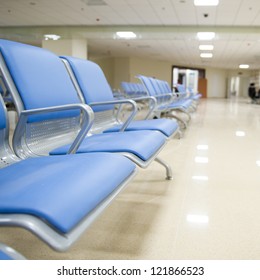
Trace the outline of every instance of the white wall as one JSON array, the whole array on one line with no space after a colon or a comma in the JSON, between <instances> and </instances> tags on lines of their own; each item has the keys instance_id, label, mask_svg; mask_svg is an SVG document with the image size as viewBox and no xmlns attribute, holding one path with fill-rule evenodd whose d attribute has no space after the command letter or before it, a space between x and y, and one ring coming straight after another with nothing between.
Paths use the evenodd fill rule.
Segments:
<instances>
[{"instance_id":1,"label":"white wall","mask_svg":"<svg viewBox=\"0 0 260 280\"><path fill-rule=\"evenodd\" d=\"M211 68L206 68L206 78L208 82L207 83L207 97L210 98L226 98L227 96L227 70Z\"/></svg>"},{"instance_id":2,"label":"white wall","mask_svg":"<svg viewBox=\"0 0 260 280\"><path fill-rule=\"evenodd\" d=\"M134 77L139 74L158 78L159 79L166 80L171 86L171 79L172 63L163 61L154 60L148 59L134 58L130 58L130 81L133 82L138 82L138 80Z\"/></svg>"},{"instance_id":3,"label":"white wall","mask_svg":"<svg viewBox=\"0 0 260 280\"><path fill-rule=\"evenodd\" d=\"M258 79L258 78L255 71L245 70L230 70L227 75L228 77L228 95L230 98L231 94L231 80L237 80L239 81L239 85L238 89L236 93L236 96L241 97L247 97L248 95L248 89L250 82L255 82L257 85Z\"/></svg>"},{"instance_id":4,"label":"white wall","mask_svg":"<svg viewBox=\"0 0 260 280\"><path fill-rule=\"evenodd\" d=\"M114 78L112 87L115 89L120 89L121 87L120 85L122 81L129 81L130 77L130 68L129 63L130 65L129 58L114 58Z\"/></svg>"},{"instance_id":5,"label":"white wall","mask_svg":"<svg viewBox=\"0 0 260 280\"><path fill-rule=\"evenodd\" d=\"M65 55L72 56L80 58L87 59L87 41L82 39L72 39L70 40L63 39L59 40L43 40L42 43L42 47L51 51L58 55Z\"/></svg>"},{"instance_id":6,"label":"white wall","mask_svg":"<svg viewBox=\"0 0 260 280\"><path fill-rule=\"evenodd\" d=\"M114 79L114 59L112 58L102 58L98 59L91 59L91 60L99 65L102 69L105 75L108 82L111 86L113 89Z\"/></svg>"},{"instance_id":7,"label":"white wall","mask_svg":"<svg viewBox=\"0 0 260 280\"><path fill-rule=\"evenodd\" d=\"M144 59L136 57L132 57L130 58L116 58L94 59L102 68L112 88L118 89L120 86L121 81L140 82L136 79L136 75L141 74L155 77L159 79L165 80L171 85L171 79L172 65L174 65L174 62L161 61L149 59ZM228 97L228 85L229 79L233 74L229 71L224 69L206 68L207 90L207 98L224 98ZM242 92L245 88L245 84L243 86ZM235 71L236 74L238 71Z\"/></svg>"}]
</instances>

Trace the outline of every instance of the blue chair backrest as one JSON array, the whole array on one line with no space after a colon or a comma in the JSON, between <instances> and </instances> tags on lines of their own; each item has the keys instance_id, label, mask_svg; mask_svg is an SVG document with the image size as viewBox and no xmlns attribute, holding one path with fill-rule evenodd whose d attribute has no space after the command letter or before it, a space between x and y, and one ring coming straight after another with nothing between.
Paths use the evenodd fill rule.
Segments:
<instances>
[{"instance_id":1,"label":"blue chair backrest","mask_svg":"<svg viewBox=\"0 0 260 280\"><path fill-rule=\"evenodd\" d=\"M147 91L150 96L156 96L157 94L149 78L149 77L144 76L140 75L138 77L140 78Z\"/></svg>"},{"instance_id":2,"label":"blue chair backrest","mask_svg":"<svg viewBox=\"0 0 260 280\"><path fill-rule=\"evenodd\" d=\"M158 80L154 78L150 78L150 81L153 86L155 91L157 95L162 94L164 93L162 89L159 85L159 81Z\"/></svg>"},{"instance_id":3,"label":"blue chair backrest","mask_svg":"<svg viewBox=\"0 0 260 280\"><path fill-rule=\"evenodd\" d=\"M5 61L7 67L12 77L25 109L33 109L54 106L79 103L79 100L75 89L71 81L63 64L57 56L47 50L40 48L15 42L0 39L0 51ZM40 116L36 116L29 119L32 121L38 121L42 119L51 119L72 116L78 114L74 111L67 111ZM21 111L24 108L20 108Z\"/></svg>"},{"instance_id":4,"label":"blue chair backrest","mask_svg":"<svg viewBox=\"0 0 260 280\"><path fill-rule=\"evenodd\" d=\"M177 84L176 86L179 92L186 92L185 86L182 84Z\"/></svg>"},{"instance_id":5,"label":"blue chair backrest","mask_svg":"<svg viewBox=\"0 0 260 280\"><path fill-rule=\"evenodd\" d=\"M128 82L123 82L125 81L121 82L121 87L126 94L131 94L132 92L130 86Z\"/></svg>"},{"instance_id":6,"label":"blue chair backrest","mask_svg":"<svg viewBox=\"0 0 260 280\"><path fill-rule=\"evenodd\" d=\"M164 85L167 92L172 92L171 88L166 80L165 82L164 80Z\"/></svg>"},{"instance_id":7,"label":"blue chair backrest","mask_svg":"<svg viewBox=\"0 0 260 280\"><path fill-rule=\"evenodd\" d=\"M66 56L62 56L60 57L68 61L77 81L83 95L85 102L89 104L96 102L112 101L114 98L113 93L101 68L95 63L88 60L72 57ZM112 105L107 105L103 106L93 107L93 111L98 112L107 110L111 110L115 107Z\"/></svg>"},{"instance_id":8,"label":"blue chair backrest","mask_svg":"<svg viewBox=\"0 0 260 280\"><path fill-rule=\"evenodd\" d=\"M23 110L37 109L76 104L82 103L63 63L59 57L47 50L41 48L28 45L0 39L0 66L3 73L3 81L13 98L19 118ZM19 129L15 129L13 140L13 147L17 155L22 158L25 158L32 155L48 155L49 151L66 144L72 143L78 134L82 124L80 116L80 109L69 109L71 110L56 111L30 116L26 123L18 122L20 124ZM20 118L18 120L25 120Z\"/></svg>"}]
</instances>

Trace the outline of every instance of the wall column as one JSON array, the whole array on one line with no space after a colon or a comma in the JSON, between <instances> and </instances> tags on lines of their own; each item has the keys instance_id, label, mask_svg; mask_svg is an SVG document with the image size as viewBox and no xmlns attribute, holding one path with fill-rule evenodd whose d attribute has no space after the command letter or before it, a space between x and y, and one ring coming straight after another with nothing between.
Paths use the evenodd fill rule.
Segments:
<instances>
[{"instance_id":1,"label":"wall column","mask_svg":"<svg viewBox=\"0 0 260 280\"><path fill-rule=\"evenodd\" d=\"M88 58L87 53L87 40L83 39L62 39L58 40L43 40L42 43L42 47L49 50L58 55L65 55L86 59Z\"/></svg>"}]
</instances>

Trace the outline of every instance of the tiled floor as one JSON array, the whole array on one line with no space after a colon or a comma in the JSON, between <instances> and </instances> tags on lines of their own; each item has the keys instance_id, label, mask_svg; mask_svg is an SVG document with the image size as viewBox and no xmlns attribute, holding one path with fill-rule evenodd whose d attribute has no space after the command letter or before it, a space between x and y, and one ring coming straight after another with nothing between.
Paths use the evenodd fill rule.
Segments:
<instances>
[{"instance_id":1,"label":"tiled floor","mask_svg":"<svg viewBox=\"0 0 260 280\"><path fill-rule=\"evenodd\" d=\"M164 180L165 175L162 167L155 162L145 170L140 170L134 181L130 184L72 248L67 253L58 253L53 251L31 234L21 229L9 229L1 228L1 241L13 247L30 259L260 259L260 154L260 106L249 104L248 100L238 100L210 99L201 102L196 113L192 114L192 120L182 139L175 139L169 142L166 148L161 152L161 158L167 161L173 168L174 178L171 182Z\"/></svg>"}]
</instances>

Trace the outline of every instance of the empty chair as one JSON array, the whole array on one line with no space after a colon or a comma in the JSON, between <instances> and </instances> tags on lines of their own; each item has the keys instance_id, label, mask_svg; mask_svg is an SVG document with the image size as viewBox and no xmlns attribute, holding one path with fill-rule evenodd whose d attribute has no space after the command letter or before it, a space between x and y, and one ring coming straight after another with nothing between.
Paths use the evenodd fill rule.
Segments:
<instances>
[{"instance_id":1,"label":"empty chair","mask_svg":"<svg viewBox=\"0 0 260 280\"><path fill-rule=\"evenodd\" d=\"M119 155L108 153L102 153L80 154L57 156L38 157L21 160L14 155L11 150L8 143L8 130L7 113L1 97L0 99L0 149L1 153L0 172L0 226L9 227L22 227L32 232L54 249L58 251L63 251L69 248L89 226L95 219L109 204L129 181L132 179L136 172L136 166L131 161L124 157Z\"/></svg>"},{"instance_id":2,"label":"empty chair","mask_svg":"<svg viewBox=\"0 0 260 280\"><path fill-rule=\"evenodd\" d=\"M188 118L188 122L191 119L190 115L187 109L186 105L182 104L183 103L180 104L177 99L177 96L175 95L171 92L161 92L161 90L155 80L152 78L141 75L138 75L138 78L141 80L145 87L149 95L155 97L157 101L157 105L154 111L154 113L155 117L160 118L161 118L162 114L164 114L168 116L170 116L178 120L186 129L187 125L187 121L184 119L176 115L174 115L170 114L174 111L179 111L186 114Z\"/></svg>"},{"instance_id":3,"label":"empty chair","mask_svg":"<svg viewBox=\"0 0 260 280\"><path fill-rule=\"evenodd\" d=\"M15 152L20 158L32 157L43 154L60 155L70 153L85 153L104 152L119 153L130 159L143 168L147 167L154 159L163 165L166 169L167 178L172 178L172 172L170 167L159 159L157 156L166 143L166 139L164 135L157 131L130 131L114 133L87 134L86 138L82 130L88 130L91 126L93 121L90 112L90 108L81 102L61 59L49 51L41 48L5 40L0 40L0 45L1 57L0 66L5 85L12 95L19 117L18 123L14 133L13 146ZM88 123L84 122L85 119L89 119ZM113 106L109 104L104 107L110 107Z\"/></svg>"},{"instance_id":4,"label":"empty chair","mask_svg":"<svg viewBox=\"0 0 260 280\"><path fill-rule=\"evenodd\" d=\"M190 93L190 98L197 103L198 103L198 101L202 98L202 94L198 92L194 92L194 89L192 87L188 87L189 95Z\"/></svg>"},{"instance_id":5,"label":"empty chair","mask_svg":"<svg viewBox=\"0 0 260 280\"><path fill-rule=\"evenodd\" d=\"M101 68L95 63L87 60L65 56L62 57L75 85L81 98L90 106L94 105L92 108L98 116L98 121L96 126L102 129L103 132L119 132L122 128L126 131L133 131L148 130L159 131L164 134L167 138L172 137L179 131L178 123L176 121L168 119L158 119L156 120L150 119L131 121L124 126L124 123L116 118L113 113L113 107L107 107L105 102L113 102L113 95L109 85Z\"/></svg>"},{"instance_id":6,"label":"empty chair","mask_svg":"<svg viewBox=\"0 0 260 280\"><path fill-rule=\"evenodd\" d=\"M140 83L136 83L124 82L125 81L121 82L121 86L126 97L131 98L133 98L141 96L145 96L146 94L145 90L142 84Z\"/></svg>"}]
</instances>

